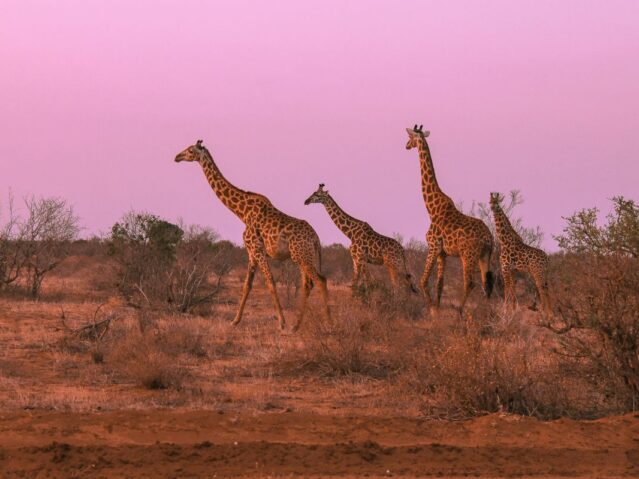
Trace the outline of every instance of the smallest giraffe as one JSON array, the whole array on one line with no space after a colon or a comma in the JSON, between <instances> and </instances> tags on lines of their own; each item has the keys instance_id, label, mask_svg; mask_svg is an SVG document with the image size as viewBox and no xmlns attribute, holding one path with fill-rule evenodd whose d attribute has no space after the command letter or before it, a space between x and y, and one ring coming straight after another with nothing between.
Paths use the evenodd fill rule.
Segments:
<instances>
[{"instance_id":1,"label":"smallest giraffe","mask_svg":"<svg viewBox=\"0 0 639 479\"><path fill-rule=\"evenodd\" d=\"M517 271L526 272L532 277L541 301L542 310L545 314L549 314L551 309L549 300L547 279L548 257L546 253L540 249L525 244L519 234L515 231L500 204L504 197L499 193L490 193L490 206L495 220L496 235L500 245L500 264L504 281L505 303L513 306L517 303L513 273Z\"/></svg>"},{"instance_id":2,"label":"smallest giraffe","mask_svg":"<svg viewBox=\"0 0 639 479\"><path fill-rule=\"evenodd\" d=\"M366 275L365 264L385 265L389 273L393 285L396 289L401 285L408 292L419 293L412 281L407 269L403 247L395 240L378 233L366 222L357 219L347 214L324 188L325 184L320 184L317 190L305 201L305 205L313 203L322 203L335 224L351 241L350 252L352 257L354 273L353 288L358 286L362 274Z\"/></svg>"}]
</instances>

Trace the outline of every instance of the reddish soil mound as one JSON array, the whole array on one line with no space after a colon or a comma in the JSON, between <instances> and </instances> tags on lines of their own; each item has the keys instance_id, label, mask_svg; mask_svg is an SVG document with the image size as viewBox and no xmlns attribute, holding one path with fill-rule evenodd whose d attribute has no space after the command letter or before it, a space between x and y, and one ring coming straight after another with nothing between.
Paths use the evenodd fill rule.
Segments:
<instances>
[{"instance_id":1,"label":"reddish soil mound","mask_svg":"<svg viewBox=\"0 0 639 479\"><path fill-rule=\"evenodd\" d=\"M486 477L635 477L639 476L639 414L593 421L563 420L548 422L514 416L493 415L463 422L423 421L408 418L342 417L295 413L253 415L210 411L157 411L121 411L96 414L29 412L0 414L0 469L2 477L93 477L97 478L128 477L144 478L173 477L367 477L473 476Z\"/></svg>"}]
</instances>

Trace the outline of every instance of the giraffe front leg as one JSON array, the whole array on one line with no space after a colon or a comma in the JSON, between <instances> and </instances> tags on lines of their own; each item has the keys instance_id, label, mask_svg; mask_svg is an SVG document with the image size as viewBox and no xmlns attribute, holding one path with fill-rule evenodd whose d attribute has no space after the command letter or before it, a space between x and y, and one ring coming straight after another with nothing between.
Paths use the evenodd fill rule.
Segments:
<instances>
[{"instance_id":1,"label":"giraffe front leg","mask_svg":"<svg viewBox=\"0 0 639 479\"><path fill-rule=\"evenodd\" d=\"M385 265L387 270L390 278L393 289L397 292L399 289L398 272L396 266L391 262L386 260Z\"/></svg>"},{"instance_id":2,"label":"giraffe front leg","mask_svg":"<svg viewBox=\"0 0 639 479\"><path fill-rule=\"evenodd\" d=\"M477 263L477 258L471 256L462 257L463 287L461 299L459 307L459 311L460 315L462 314L467 300L474 286L472 278L474 272L475 266Z\"/></svg>"},{"instance_id":3,"label":"giraffe front leg","mask_svg":"<svg viewBox=\"0 0 639 479\"><path fill-rule=\"evenodd\" d=\"M432 299L429 292L428 285L428 281L437 257L439 256L440 252L439 248L436 248L429 245L429 249L428 252L424 271L420 281L420 286L425 298L427 305L430 310L431 314L435 315L436 309L433 308Z\"/></svg>"},{"instance_id":4,"label":"giraffe front leg","mask_svg":"<svg viewBox=\"0 0 639 479\"><path fill-rule=\"evenodd\" d=\"M552 310L549 298L547 281L544 273L540 272L534 272L530 274L533 278L540 300L542 307L542 314L546 316L550 316L552 314Z\"/></svg>"},{"instance_id":5,"label":"giraffe front leg","mask_svg":"<svg viewBox=\"0 0 639 479\"><path fill-rule=\"evenodd\" d=\"M305 312L307 300L314 285L312 279L307 273L302 270L301 272L302 278L302 295L300 299L298 320L291 330L294 332L298 330L302 322Z\"/></svg>"},{"instance_id":6,"label":"giraffe front leg","mask_svg":"<svg viewBox=\"0 0 639 479\"><path fill-rule=\"evenodd\" d=\"M512 267L508 264L502 264L502 273L504 285L504 302L508 309L515 309L517 305L514 277Z\"/></svg>"},{"instance_id":7,"label":"giraffe front leg","mask_svg":"<svg viewBox=\"0 0 639 479\"><path fill-rule=\"evenodd\" d=\"M356 292L362 277L363 264L355 260L353 260L353 272L354 270L352 284L351 286L353 293Z\"/></svg>"},{"instance_id":8,"label":"giraffe front leg","mask_svg":"<svg viewBox=\"0 0 639 479\"><path fill-rule=\"evenodd\" d=\"M257 264L265 279L268 288L271 294L279 324L280 329L284 330L286 324L282 309L277 292L274 280L267 261L266 256L262 251L256 257Z\"/></svg>"},{"instance_id":9,"label":"giraffe front leg","mask_svg":"<svg viewBox=\"0 0 639 479\"><path fill-rule=\"evenodd\" d=\"M240 323L243 313L247 299L252 288L255 273L257 265L250 257L247 272L244 283L242 295L237 313L231 324L235 326Z\"/></svg>"}]
</instances>

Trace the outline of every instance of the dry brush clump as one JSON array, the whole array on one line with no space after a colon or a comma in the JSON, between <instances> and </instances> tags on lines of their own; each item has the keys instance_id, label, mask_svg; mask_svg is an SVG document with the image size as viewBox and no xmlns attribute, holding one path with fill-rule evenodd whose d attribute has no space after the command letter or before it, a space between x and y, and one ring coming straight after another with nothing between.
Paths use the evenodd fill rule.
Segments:
<instances>
[{"instance_id":1,"label":"dry brush clump","mask_svg":"<svg viewBox=\"0 0 639 479\"><path fill-rule=\"evenodd\" d=\"M557 272L554 281L555 315L543 321L542 325L555 333L557 341L555 352L562 360L567 370L578 371L591 383L603 391L613 411L629 411L639 409L639 262L636 258L617 255L604 256L591 254L573 255L569 254L556 257L554 268Z\"/></svg>"},{"instance_id":2,"label":"dry brush clump","mask_svg":"<svg viewBox=\"0 0 639 479\"><path fill-rule=\"evenodd\" d=\"M279 355L272 360L273 366L278 374L309 374L324 377L333 377L359 375L377 378L385 378L392 375L401 368L403 358L400 350L394 347L401 342L393 339L400 331L394 321L381 319L375 310L363 306L355 301L345 301L334 309L330 319L314 311L300 329L300 340L297 347L283 349Z\"/></svg>"},{"instance_id":3,"label":"dry brush clump","mask_svg":"<svg viewBox=\"0 0 639 479\"><path fill-rule=\"evenodd\" d=\"M114 225L109 240L110 253L118 264L118 290L130 305L140 308L163 309L183 313L192 311L198 306L210 304L222 289L222 281L238 262L241 251L229 242L217 242L217 234L212 230L197 226L175 225L152 214L130 212Z\"/></svg>"},{"instance_id":4,"label":"dry brush clump","mask_svg":"<svg viewBox=\"0 0 639 479\"><path fill-rule=\"evenodd\" d=\"M547 418L588 413L578 399L580 395L571 393L577 385L574 380L561 374L559 362L551 356L538 331L528 330L520 319L511 318L508 313L488 309L464 322L447 327L435 327L420 351L416 353L412 374L408 376L409 388L420 394L423 413L428 416L449 419L461 419L496 412L505 412Z\"/></svg>"},{"instance_id":5,"label":"dry brush clump","mask_svg":"<svg viewBox=\"0 0 639 479\"><path fill-rule=\"evenodd\" d=\"M0 222L0 288L5 289L10 285L20 284L24 285L32 298L36 299L40 296L42 284L46 276L57 267L69 255L71 242L76 239L79 232L79 219L75 214L73 208L63 198L39 198L32 196L24 199L24 211L20 212L15 206L13 198L10 194Z\"/></svg>"},{"instance_id":6,"label":"dry brush clump","mask_svg":"<svg viewBox=\"0 0 639 479\"><path fill-rule=\"evenodd\" d=\"M209 323L199 318L182 315L168 315L145 310L135 312L109 309L100 304L91 318L78 324L77 318L72 326L63 316L61 330L66 334L56 342L56 349L70 355L87 358L92 362L103 366L105 373L117 383L128 382L147 389L168 389L181 390L191 376L188 365L194 362L212 360L216 353Z\"/></svg>"},{"instance_id":7,"label":"dry brush clump","mask_svg":"<svg viewBox=\"0 0 639 479\"><path fill-rule=\"evenodd\" d=\"M149 389L182 389L191 377L188 365L193 361L213 361L215 354L209 325L200 319L182 315L169 315L155 314L144 311L139 316L117 324L108 340L102 346L105 364L115 376Z\"/></svg>"}]
</instances>

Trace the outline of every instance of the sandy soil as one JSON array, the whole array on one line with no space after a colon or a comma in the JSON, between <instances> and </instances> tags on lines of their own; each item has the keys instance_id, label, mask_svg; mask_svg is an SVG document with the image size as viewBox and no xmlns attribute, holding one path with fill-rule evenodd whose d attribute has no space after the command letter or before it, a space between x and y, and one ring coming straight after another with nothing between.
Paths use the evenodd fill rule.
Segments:
<instances>
[{"instance_id":1,"label":"sandy soil","mask_svg":"<svg viewBox=\"0 0 639 479\"><path fill-rule=\"evenodd\" d=\"M297 413L270 413L254 415L208 411L157 410L153 411L122 411L91 414L46 412L0 413L0 468L3 477L82 477L101 478L124 477L156 478L217 477L421 477L426 476L449 477L639 477L639 414L592 421L561 420L548 422L508 415L491 415L463 422L426 421L407 418L342 417Z\"/></svg>"}]
</instances>

